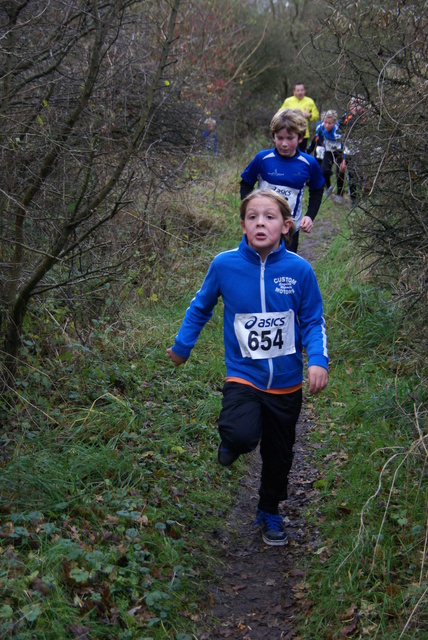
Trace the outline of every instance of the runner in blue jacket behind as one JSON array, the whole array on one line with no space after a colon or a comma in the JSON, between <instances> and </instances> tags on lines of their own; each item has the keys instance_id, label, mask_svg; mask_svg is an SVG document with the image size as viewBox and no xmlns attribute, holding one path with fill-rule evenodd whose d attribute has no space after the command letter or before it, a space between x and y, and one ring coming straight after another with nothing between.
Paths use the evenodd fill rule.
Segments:
<instances>
[{"instance_id":1,"label":"runner in blue jacket behind","mask_svg":"<svg viewBox=\"0 0 428 640\"><path fill-rule=\"evenodd\" d=\"M190 303L173 346L166 352L176 367L187 360L204 326L209 320L220 297L224 304L224 333L226 372L222 405L218 426L221 439L217 455L220 465L229 466L242 454L252 451L260 444L262 467L257 520L261 527L264 541L271 545L282 545L288 543L283 521L278 511L279 503L287 498L288 475L292 465L295 430L302 402L303 362L302 348L307 352L309 393L319 393L328 383L328 356L321 296L313 270L308 262L286 248L290 242L294 228L290 208L285 199L271 190L257 190L242 200L240 211L243 238L238 248L218 254L212 262L201 288Z\"/></svg>"},{"instance_id":2,"label":"runner in blue jacket behind","mask_svg":"<svg viewBox=\"0 0 428 640\"><path fill-rule=\"evenodd\" d=\"M306 130L306 121L299 109L282 109L273 116L270 125L275 148L259 151L241 175L240 195L242 199L252 192L256 183L258 189L271 189L283 196L289 204L296 227L289 250L297 253L299 229L306 233L311 233L313 228L313 222L319 210L322 201L324 182L324 177L316 159L309 155L300 151L298 146L302 139ZM308 205L304 216L302 211L303 195L307 184L309 192Z\"/></svg>"}]
</instances>

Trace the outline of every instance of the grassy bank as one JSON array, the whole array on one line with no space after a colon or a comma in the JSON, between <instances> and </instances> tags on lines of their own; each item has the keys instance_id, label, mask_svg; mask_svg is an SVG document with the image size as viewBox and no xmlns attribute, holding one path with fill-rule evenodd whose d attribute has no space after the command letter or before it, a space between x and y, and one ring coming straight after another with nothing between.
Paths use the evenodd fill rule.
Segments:
<instances>
[{"instance_id":1,"label":"grassy bank","mask_svg":"<svg viewBox=\"0 0 428 640\"><path fill-rule=\"evenodd\" d=\"M223 371L221 314L220 309L201 338L198 352L185 367L176 372L164 351L171 344L185 310L215 252L235 245L239 237L236 200L217 191L217 168L210 191L193 194L193 200L174 204L177 218L185 212L188 231L179 238L176 224L170 225L171 243L151 270L149 284L124 288L120 309L112 319L109 310L93 324L91 339L84 346L60 331L48 314L41 324L30 318L16 392L2 405L0 563L0 637L57 640L61 638L130 638L187 640L195 637L203 595L198 582L200 566L209 564L209 558L201 534L214 528L231 503L240 465L220 476L214 457L218 442L216 422L220 406ZM39 351L41 331L56 346L44 359Z\"/></svg>"},{"instance_id":2,"label":"grassy bank","mask_svg":"<svg viewBox=\"0 0 428 640\"><path fill-rule=\"evenodd\" d=\"M225 164L212 169L211 183L193 192L192 203L186 203L187 231L180 236L171 222L171 241L151 268L149 284L124 288L117 311L94 321L90 340L84 346L60 331L46 313L43 324L31 317L13 407L3 411L3 433L1 441L0 637L39 639L77 638L160 639L189 640L196 637L200 608L205 596L200 587L200 566L209 567L210 553L203 541L203 532L214 529L230 508L243 461L220 473L215 460L223 367L221 307L207 326L188 364L176 371L164 355L214 253L236 245L240 235L237 213L236 171ZM312 437L319 472L317 501L305 515L321 532L323 543L308 560L303 588L309 612L301 620L300 636L309 640L341 637L416 638L427 621L422 599L426 588L425 546L426 532L426 433L422 375L413 370L386 294L374 288L356 263L343 234L316 268L325 301L332 362L330 384L326 392L311 402L318 419ZM45 356L39 345L41 330L56 347ZM175 202L176 219L183 213L183 202Z\"/></svg>"},{"instance_id":3,"label":"grassy bank","mask_svg":"<svg viewBox=\"0 0 428 640\"><path fill-rule=\"evenodd\" d=\"M426 543L427 539L427 424L426 386L423 373L414 367L411 349L389 294L373 285L357 259L344 233L336 238L326 259L318 263L316 269L324 297L331 363L329 388L313 403L319 421L311 436L319 471L317 503L308 510L307 518L322 531L323 542L312 557L307 559L306 590L311 609L302 625L303 638L337 638L346 637L394 639L428 637Z\"/></svg>"}]
</instances>

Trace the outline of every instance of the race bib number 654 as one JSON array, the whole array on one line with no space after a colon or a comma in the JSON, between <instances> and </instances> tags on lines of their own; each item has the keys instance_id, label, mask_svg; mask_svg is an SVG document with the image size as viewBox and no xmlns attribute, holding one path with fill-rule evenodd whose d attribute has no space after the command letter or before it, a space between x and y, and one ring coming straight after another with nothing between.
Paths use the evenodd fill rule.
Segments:
<instances>
[{"instance_id":1,"label":"race bib number 654","mask_svg":"<svg viewBox=\"0 0 428 640\"><path fill-rule=\"evenodd\" d=\"M294 312L290 310L285 312L246 314L236 314L234 322L234 328L236 337L240 347L242 356L254 359L267 359L291 354L295 352Z\"/></svg>"}]
</instances>

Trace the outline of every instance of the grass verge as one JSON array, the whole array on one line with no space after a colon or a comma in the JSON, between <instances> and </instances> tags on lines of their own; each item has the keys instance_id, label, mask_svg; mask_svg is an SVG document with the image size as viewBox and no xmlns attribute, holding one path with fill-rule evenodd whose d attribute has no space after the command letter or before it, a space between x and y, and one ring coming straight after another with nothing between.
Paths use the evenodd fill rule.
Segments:
<instances>
[{"instance_id":1,"label":"grass verge","mask_svg":"<svg viewBox=\"0 0 428 640\"><path fill-rule=\"evenodd\" d=\"M302 637L333 639L346 637L396 640L428 637L426 549L427 545L427 398L424 373L412 369L406 356L406 341L390 296L361 271L361 265L352 255L352 249L345 235L337 237L326 259L317 265L317 273L324 298L331 364L329 388L313 402L318 419L312 437L320 477L315 484L319 496L307 513L308 520L322 532L322 544L307 561L306 581L307 611L301 627Z\"/></svg>"},{"instance_id":2,"label":"grass verge","mask_svg":"<svg viewBox=\"0 0 428 640\"><path fill-rule=\"evenodd\" d=\"M203 597L198 579L201 567L210 563L209 552L204 546L202 532L217 527L217 520L229 508L242 463L220 475L215 456L218 440L216 423L220 407L223 369L221 308L201 338L199 353L183 369L174 370L164 351L172 342L184 312L215 252L235 245L240 235L236 200L218 189L220 167L214 168L210 192L202 191L186 209L186 234L180 239L175 232L164 258L164 268L153 270L151 286L124 291L120 313L112 321L107 314L93 323L91 338L84 346L64 337L44 316L43 331L55 341L56 357L43 357L39 351L38 328L30 322L27 327L26 346L15 395L4 402L1 414L4 424L1 440L0 519L0 637L25 639L92 638L156 640L162 638L188 640L195 637ZM198 237L188 234L192 224ZM180 202L175 203L177 216L180 212Z\"/></svg>"}]
</instances>

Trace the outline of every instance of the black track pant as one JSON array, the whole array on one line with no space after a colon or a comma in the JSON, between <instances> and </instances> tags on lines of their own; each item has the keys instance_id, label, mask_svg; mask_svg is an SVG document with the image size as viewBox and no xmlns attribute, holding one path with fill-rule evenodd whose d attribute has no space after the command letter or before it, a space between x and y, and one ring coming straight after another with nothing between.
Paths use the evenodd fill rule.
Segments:
<instances>
[{"instance_id":1,"label":"black track pant","mask_svg":"<svg viewBox=\"0 0 428 640\"><path fill-rule=\"evenodd\" d=\"M331 186L331 177L333 173L333 166L335 166L336 173L337 189L337 195L342 195L344 186L344 172L340 172L339 167L343 157L341 154L336 154L330 151L326 151L323 158L322 162L321 167L325 181L325 187L328 188Z\"/></svg>"},{"instance_id":2,"label":"black track pant","mask_svg":"<svg viewBox=\"0 0 428 640\"><path fill-rule=\"evenodd\" d=\"M260 440L260 450L262 461L261 483L259 490L259 509L276 514L279 502L287 498L288 476L293 460L293 447L295 440L295 428L300 412L302 401L302 389L289 394L273 395L253 388L247 385L227 381L223 388L222 410L219 417L218 426L221 438L226 447L237 453L247 453L255 449Z\"/></svg>"},{"instance_id":3,"label":"black track pant","mask_svg":"<svg viewBox=\"0 0 428 640\"><path fill-rule=\"evenodd\" d=\"M298 244L299 238L299 231L296 231L292 236L291 242L290 245L287 246L287 250L292 252L297 253Z\"/></svg>"}]
</instances>

